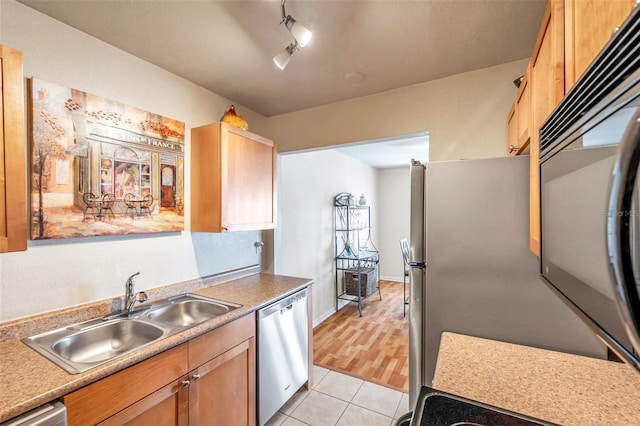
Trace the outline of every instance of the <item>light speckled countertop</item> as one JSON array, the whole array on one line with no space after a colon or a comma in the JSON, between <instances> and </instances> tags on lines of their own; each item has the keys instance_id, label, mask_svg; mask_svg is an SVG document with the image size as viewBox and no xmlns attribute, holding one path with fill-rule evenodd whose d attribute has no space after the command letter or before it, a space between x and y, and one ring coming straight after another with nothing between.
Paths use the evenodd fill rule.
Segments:
<instances>
[{"instance_id":1,"label":"light speckled countertop","mask_svg":"<svg viewBox=\"0 0 640 426\"><path fill-rule=\"evenodd\" d=\"M433 388L544 420L563 425L601 425L605 426L622 425L640 425L640 374L625 364L490 340L451 333L443 333L441 341L433 384Z\"/></svg>"},{"instance_id":2,"label":"light speckled countertop","mask_svg":"<svg viewBox=\"0 0 640 426\"><path fill-rule=\"evenodd\" d=\"M241 304L241 308L162 340L80 374L71 375L21 342L21 338L88 319L102 316L120 308L118 299L99 302L0 324L0 422L11 418L150 357L258 309L286 295L308 286L313 282L309 279L280 276L244 271L236 274L230 274L210 279L201 279L145 291L150 295L150 302L188 292Z\"/></svg>"}]
</instances>

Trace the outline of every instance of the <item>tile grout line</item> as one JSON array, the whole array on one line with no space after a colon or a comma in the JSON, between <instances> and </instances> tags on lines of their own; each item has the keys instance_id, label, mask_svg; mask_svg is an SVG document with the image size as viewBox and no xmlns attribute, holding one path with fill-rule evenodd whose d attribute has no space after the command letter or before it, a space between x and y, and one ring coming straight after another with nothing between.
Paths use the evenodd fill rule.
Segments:
<instances>
[{"instance_id":1,"label":"tile grout line","mask_svg":"<svg viewBox=\"0 0 640 426\"><path fill-rule=\"evenodd\" d=\"M394 413L390 416L384 413L363 406L353 402L358 394L362 389L364 385L367 381L359 378L360 382L355 391L349 400L318 390L317 388L323 381L327 380L332 370L328 369L329 371L325 373L321 379L310 389L304 392L302 397L291 410L291 414L287 414L283 412L279 411L284 417L283 421L279 424L281 425L290 418L305 425L312 426L292 415L312 392L316 392L327 397L346 403L345 407L341 412L335 424L337 424L344 416L349 406L354 406L371 413L377 414L390 420L391 421L390 426L392 426L397 418L394 417L400 407L405 392L395 390L401 395L395 406ZM339 375L349 376L343 373L337 372L333 372ZM370 382L375 385L377 383ZM378 384L378 386L385 387L383 386Z\"/></svg>"}]
</instances>

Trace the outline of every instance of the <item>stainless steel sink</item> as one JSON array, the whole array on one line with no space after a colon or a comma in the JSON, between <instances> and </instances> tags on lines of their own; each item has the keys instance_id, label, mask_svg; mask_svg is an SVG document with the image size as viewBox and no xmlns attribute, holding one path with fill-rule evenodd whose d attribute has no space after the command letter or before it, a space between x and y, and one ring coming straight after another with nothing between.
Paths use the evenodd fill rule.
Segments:
<instances>
[{"instance_id":1,"label":"stainless steel sink","mask_svg":"<svg viewBox=\"0 0 640 426\"><path fill-rule=\"evenodd\" d=\"M130 351L158 339L164 334L164 330L154 325L136 320L127 320L123 319L78 332L66 337L59 339L52 345L52 349L58 356L75 363L90 363L101 362Z\"/></svg>"},{"instance_id":2,"label":"stainless steel sink","mask_svg":"<svg viewBox=\"0 0 640 426\"><path fill-rule=\"evenodd\" d=\"M158 302L152 306L142 306L134 312L121 312L117 314L91 320L61 328L23 339L23 342L70 373L74 374L82 372L159 340L172 335L208 320L218 317L242 306L238 304L188 294Z\"/></svg>"},{"instance_id":3,"label":"stainless steel sink","mask_svg":"<svg viewBox=\"0 0 640 426\"><path fill-rule=\"evenodd\" d=\"M225 314L241 306L237 304L211 299L206 299L194 295L189 294L169 299L167 304L161 305L151 309L143 314L142 317L154 322L166 325L172 327L189 327Z\"/></svg>"},{"instance_id":4,"label":"stainless steel sink","mask_svg":"<svg viewBox=\"0 0 640 426\"><path fill-rule=\"evenodd\" d=\"M136 319L124 318L98 319L55 330L24 339L25 343L66 370L71 373L79 373L124 354L143 347L161 338L166 334L166 330L154 324Z\"/></svg>"}]
</instances>

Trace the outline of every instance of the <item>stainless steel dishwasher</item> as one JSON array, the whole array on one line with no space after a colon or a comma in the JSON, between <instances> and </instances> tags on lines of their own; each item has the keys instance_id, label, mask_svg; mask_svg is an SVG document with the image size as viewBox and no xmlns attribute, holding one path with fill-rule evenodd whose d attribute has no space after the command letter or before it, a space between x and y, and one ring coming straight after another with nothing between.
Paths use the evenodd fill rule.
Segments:
<instances>
[{"instance_id":1,"label":"stainless steel dishwasher","mask_svg":"<svg viewBox=\"0 0 640 426\"><path fill-rule=\"evenodd\" d=\"M7 421L0 423L0 426L66 426L67 424L66 408L61 401L56 400L33 409L25 413Z\"/></svg>"},{"instance_id":2,"label":"stainless steel dishwasher","mask_svg":"<svg viewBox=\"0 0 640 426\"><path fill-rule=\"evenodd\" d=\"M304 289L282 299L258 311L257 319L258 339L258 413L259 425L264 425L295 393L308 379L308 325L307 290Z\"/></svg>"}]
</instances>

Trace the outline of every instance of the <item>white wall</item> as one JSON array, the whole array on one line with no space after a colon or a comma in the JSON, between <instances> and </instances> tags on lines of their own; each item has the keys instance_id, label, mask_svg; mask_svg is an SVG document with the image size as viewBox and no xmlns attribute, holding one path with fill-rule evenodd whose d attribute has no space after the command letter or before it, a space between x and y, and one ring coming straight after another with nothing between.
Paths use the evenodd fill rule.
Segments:
<instances>
[{"instance_id":1,"label":"white wall","mask_svg":"<svg viewBox=\"0 0 640 426\"><path fill-rule=\"evenodd\" d=\"M313 313L314 325L335 311L335 281L334 260L333 203L335 195L342 192L349 192L357 196L364 193L371 208L372 236L375 244L378 233L377 229L380 222L377 213L380 203L376 189L377 185L377 169L369 166L346 155L333 150L319 151L280 156L281 202L280 218L281 248L281 274L306 277L314 279L313 298Z\"/></svg>"},{"instance_id":2,"label":"white wall","mask_svg":"<svg viewBox=\"0 0 640 426\"><path fill-rule=\"evenodd\" d=\"M410 204L410 182L409 167L399 168L382 169L378 170L379 182L377 191L379 203L377 211L379 225L377 242L380 253L380 278L386 280L403 281L404 266L399 243L400 238L409 238Z\"/></svg>"},{"instance_id":3,"label":"white wall","mask_svg":"<svg viewBox=\"0 0 640 426\"><path fill-rule=\"evenodd\" d=\"M513 62L368 96L325 105L268 118L269 136L278 141L280 152L293 151L428 131L430 143L429 160L434 161L458 159L487 158L505 156L507 143L506 116L518 90L511 81L524 73L528 60Z\"/></svg>"},{"instance_id":4,"label":"white wall","mask_svg":"<svg viewBox=\"0 0 640 426\"><path fill-rule=\"evenodd\" d=\"M261 239L261 232L244 232L221 235L183 233L76 239L64 241L30 241L26 252L0 254L0 322L67 306L124 294L124 282L128 275L138 271L137 288L142 289L176 282L261 262L261 256L255 253L254 242ZM0 4L0 43L23 51L25 77L36 77L87 92L185 122L187 129L218 120L232 102L174 75L11 0L2 0ZM264 134L265 118L236 104L237 110L246 116L253 131ZM190 169L189 131L186 132L186 172ZM185 205L185 228L189 229L190 204ZM190 196L190 180L187 172L185 178L185 196Z\"/></svg>"}]
</instances>

